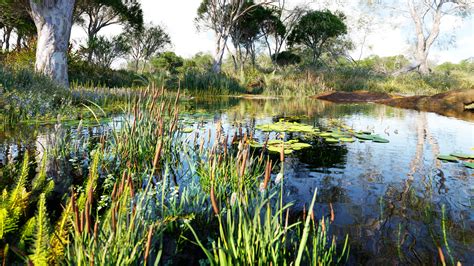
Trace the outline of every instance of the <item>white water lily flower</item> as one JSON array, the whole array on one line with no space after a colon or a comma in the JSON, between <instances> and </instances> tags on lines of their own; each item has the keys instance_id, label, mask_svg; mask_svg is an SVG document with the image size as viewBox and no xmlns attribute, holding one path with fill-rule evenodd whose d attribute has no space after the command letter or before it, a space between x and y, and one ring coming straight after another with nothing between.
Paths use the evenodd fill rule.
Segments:
<instances>
[{"instance_id":1,"label":"white water lily flower","mask_svg":"<svg viewBox=\"0 0 474 266\"><path fill-rule=\"evenodd\" d=\"M275 180L275 183L278 184L282 181L283 177L283 174L282 173L278 173Z\"/></svg>"}]
</instances>

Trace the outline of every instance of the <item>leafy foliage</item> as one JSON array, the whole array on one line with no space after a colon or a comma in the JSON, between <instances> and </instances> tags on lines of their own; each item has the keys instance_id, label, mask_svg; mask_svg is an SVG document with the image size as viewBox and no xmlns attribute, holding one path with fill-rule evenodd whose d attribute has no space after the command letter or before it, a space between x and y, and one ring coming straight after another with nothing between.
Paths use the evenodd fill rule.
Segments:
<instances>
[{"instance_id":1,"label":"leafy foliage","mask_svg":"<svg viewBox=\"0 0 474 266\"><path fill-rule=\"evenodd\" d=\"M288 39L289 46L301 45L305 46L311 50L312 50L312 59L313 63L316 63L322 53L322 49L326 42L332 38L335 38L344 34L347 32L347 27L344 23L344 14L334 14L328 10L323 11L312 11L303 16L291 33Z\"/></svg>"}]
</instances>

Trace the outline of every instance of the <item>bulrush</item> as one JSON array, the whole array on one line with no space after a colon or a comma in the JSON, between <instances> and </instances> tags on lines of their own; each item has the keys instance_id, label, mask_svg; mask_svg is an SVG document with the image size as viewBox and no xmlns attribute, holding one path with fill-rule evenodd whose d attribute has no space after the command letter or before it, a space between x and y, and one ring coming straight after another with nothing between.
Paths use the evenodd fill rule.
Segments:
<instances>
[{"instance_id":1,"label":"bulrush","mask_svg":"<svg viewBox=\"0 0 474 266\"><path fill-rule=\"evenodd\" d=\"M146 246L144 256L144 263L147 264L148 257L150 252L151 245L153 232L153 227L151 224L148 231Z\"/></svg>"},{"instance_id":2,"label":"bulrush","mask_svg":"<svg viewBox=\"0 0 474 266\"><path fill-rule=\"evenodd\" d=\"M211 177L210 179L211 183L210 192L211 204L215 215L219 215L219 210L216 199L214 191L214 181L215 165L215 161L213 161L211 168Z\"/></svg>"},{"instance_id":3,"label":"bulrush","mask_svg":"<svg viewBox=\"0 0 474 266\"><path fill-rule=\"evenodd\" d=\"M264 183L263 188L266 190L268 186L270 179L271 176L272 162L271 160L267 160L267 163L265 169L264 179Z\"/></svg>"},{"instance_id":4,"label":"bulrush","mask_svg":"<svg viewBox=\"0 0 474 266\"><path fill-rule=\"evenodd\" d=\"M333 203L329 203L330 207L330 216L331 214L330 219L331 224L333 221L334 223L335 217L334 210L332 204Z\"/></svg>"}]
</instances>

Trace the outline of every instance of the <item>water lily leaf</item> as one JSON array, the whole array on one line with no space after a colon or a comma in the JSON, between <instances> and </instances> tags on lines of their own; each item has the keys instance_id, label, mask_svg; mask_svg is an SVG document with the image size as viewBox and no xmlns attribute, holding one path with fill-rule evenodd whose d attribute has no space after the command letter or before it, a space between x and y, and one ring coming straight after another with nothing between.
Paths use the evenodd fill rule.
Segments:
<instances>
[{"instance_id":1,"label":"water lily leaf","mask_svg":"<svg viewBox=\"0 0 474 266\"><path fill-rule=\"evenodd\" d=\"M474 155L459 153L452 153L449 155L462 159L474 159Z\"/></svg>"},{"instance_id":2,"label":"water lily leaf","mask_svg":"<svg viewBox=\"0 0 474 266\"><path fill-rule=\"evenodd\" d=\"M267 147L268 151L276 153L280 153L281 151L281 146L269 146ZM284 152L284 154L287 155L292 153L294 151L291 149L286 149L285 147Z\"/></svg>"},{"instance_id":3,"label":"water lily leaf","mask_svg":"<svg viewBox=\"0 0 474 266\"><path fill-rule=\"evenodd\" d=\"M184 128L180 131L183 133L190 133L194 131L194 128L189 128L191 127L187 128Z\"/></svg>"},{"instance_id":4,"label":"water lily leaf","mask_svg":"<svg viewBox=\"0 0 474 266\"><path fill-rule=\"evenodd\" d=\"M319 136L324 137L329 137L333 134L329 132L323 132L319 134Z\"/></svg>"},{"instance_id":5,"label":"water lily leaf","mask_svg":"<svg viewBox=\"0 0 474 266\"><path fill-rule=\"evenodd\" d=\"M379 136L373 136L375 137L371 140L374 142L379 143L389 143L389 140L386 139Z\"/></svg>"},{"instance_id":6,"label":"water lily leaf","mask_svg":"<svg viewBox=\"0 0 474 266\"><path fill-rule=\"evenodd\" d=\"M474 169L474 162L464 162L464 166L469 168Z\"/></svg>"},{"instance_id":7,"label":"water lily leaf","mask_svg":"<svg viewBox=\"0 0 474 266\"><path fill-rule=\"evenodd\" d=\"M340 141L345 142L354 142L355 140L354 138L350 137L343 137L339 139Z\"/></svg>"},{"instance_id":8,"label":"water lily leaf","mask_svg":"<svg viewBox=\"0 0 474 266\"><path fill-rule=\"evenodd\" d=\"M339 140L334 138L328 137L330 138L325 138L325 141L329 143L338 143L339 141Z\"/></svg>"},{"instance_id":9,"label":"water lily leaf","mask_svg":"<svg viewBox=\"0 0 474 266\"><path fill-rule=\"evenodd\" d=\"M374 138L374 136L365 134L355 134L354 136L359 139L364 140L373 140Z\"/></svg>"},{"instance_id":10,"label":"water lily leaf","mask_svg":"<svg viewBox=\"0 0 474 266\"><path fill-rule=\"evenodd\" d=\"M307 143L294 143L291 145L291 149L296 150L300 150L302 149L311 147L311 145Z\"/></svg>"},{"instance_id":11,"label":"water lily leaf","mask_svg":"<svg viewBox=\"0 0 474 266\"><path fill-rule=\"evenodd\" d=\"M457 162L457 158L453 156L449 155L439 155L438 154L437 159L445 161L456 162Z\"/></svg>"}]
</instances>

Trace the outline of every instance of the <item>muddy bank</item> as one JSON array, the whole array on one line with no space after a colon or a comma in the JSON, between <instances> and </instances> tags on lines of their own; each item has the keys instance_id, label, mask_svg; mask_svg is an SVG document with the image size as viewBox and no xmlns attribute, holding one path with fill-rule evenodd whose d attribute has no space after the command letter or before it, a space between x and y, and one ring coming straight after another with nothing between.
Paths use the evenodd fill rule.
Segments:
<instances>
[{"instance_id":1,"label":"muddy bank","mask_svg":"<svg viewBox=\"0 0 474 266\"><path fill-rule=\"evenodd\" d=\"M348 92L332 92L314 96L314 98L340 103L373 102L401 108L437 113L445 116L454 117L470 121L474 121L474 90L461 90L442 93L431 96L412 96L404 97L383 93L362 91Z\"/></svg>"}]
</instances>

